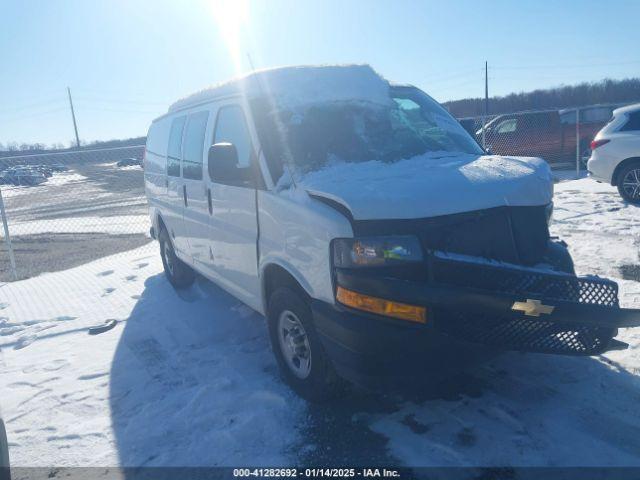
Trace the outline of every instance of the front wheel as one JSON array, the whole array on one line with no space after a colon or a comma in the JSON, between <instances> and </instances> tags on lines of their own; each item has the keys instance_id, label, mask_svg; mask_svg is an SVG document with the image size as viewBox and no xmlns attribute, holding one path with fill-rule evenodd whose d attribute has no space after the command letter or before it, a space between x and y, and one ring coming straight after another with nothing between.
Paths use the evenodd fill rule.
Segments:
<instances>
[{"instance_id":1,"label":"front wheel","mask_svg":"<svg viewBox=\"0 0 640 480\"><path fill-rule=\"evenodd\" d=\"M635 162L623 167L618 176L618 180L617 184L619 193L624 200L634 204L640 204L640 162Z\"/></svg>"},{"instance_id":2,"label":"front wheel","mask_svg":"<svg viewBox=\"0 0 640 480\"><path fill-rule=\"evenodd\" d=\"M195 272L190 267L177 257L171 241L166 229L162 228L158 238L160 246L161 257L165 273L168 279L173 286L178 289L189 287L194 282L195 276Z\"/></svg>"},{"instance_id":3,"label":"front wheel","mask_svg":"<svg viewBox=\"0 0 640 480\"><path fill-rule=\"evenodd\" d=\"M308 400L315 402L322 402L334 397L341 391L341 383L324 351L314 327L310 308L302 296L291 288L281 287L274 292L269 299L268 315L268 324L272 348L283 377L296 393Z\"/></svg>"}]
</instances>

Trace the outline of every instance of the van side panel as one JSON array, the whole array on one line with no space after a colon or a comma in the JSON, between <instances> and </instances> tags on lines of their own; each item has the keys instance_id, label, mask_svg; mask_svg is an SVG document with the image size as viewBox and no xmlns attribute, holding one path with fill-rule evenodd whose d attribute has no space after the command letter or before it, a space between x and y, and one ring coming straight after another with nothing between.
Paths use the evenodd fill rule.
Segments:
<instances>
[{"instance_id":1,"label":"van side panel","mask_svg":"<svg viewBox=\"0 0 640 480\"><path fill-rule=\"evenodd\" d=\"M306 192L296 192L296 199L287 198L286 194L280 194L267 191L258 191L258 206L260 231L259 244L260 257L259 262L259 270L262 276L266 267L271 264L278 264L291 274L312 298L334 303L333 289L331 275L330 243L333 238L353 238L353 231L349 220L332 208L308 197ZM262 299L265 306L268 299Z\"/></svg>"},{"instance_id":2,"label":"van side panel","mask_svg":"<svg viewBox=\"0 0 640 480\"><path fill-rule=\"evenodd\" d=\"M149 205L152 226L156 232L158 228L157 221L158 213L161 209L161 207L166 201L166 159L170 122L168 118L164 118L157 121L152 124L147 135L146 152L144 166L144 176L145 190Z\"/></svg>"}]
</instances>

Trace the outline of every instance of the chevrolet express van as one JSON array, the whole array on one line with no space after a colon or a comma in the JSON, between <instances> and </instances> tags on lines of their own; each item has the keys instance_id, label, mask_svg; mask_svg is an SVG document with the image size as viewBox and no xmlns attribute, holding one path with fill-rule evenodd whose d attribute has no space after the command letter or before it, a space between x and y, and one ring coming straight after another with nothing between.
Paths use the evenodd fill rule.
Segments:
<instances>
[{"instance_id":1,"label":"chevrolet express van","mask_svg":"<svg viewBox=\"0 0 640 480\"><path fill-rule=\"evenodd\" d=\"M577 278L565 244L549 235L553 188L549 165L537 158L488 156L448 112L417 87L390 83L366 65L291 67L260 71L191 95L171 105L167 113L153 121L148 134L144 165L145 186L152 220L151 236L158 239L166 276L177 289L190 286L197 271L267 318L272 348L284 378L301 396L320 401L335 392L343 379L366 384L382 385L417 376L436 376L452 366L477 361L488 353L509 350L588 356L627 346L614 338L618 328L640 325L640 311L620 309L616 283L596 277Z\"/></svg>"}]
</instances>

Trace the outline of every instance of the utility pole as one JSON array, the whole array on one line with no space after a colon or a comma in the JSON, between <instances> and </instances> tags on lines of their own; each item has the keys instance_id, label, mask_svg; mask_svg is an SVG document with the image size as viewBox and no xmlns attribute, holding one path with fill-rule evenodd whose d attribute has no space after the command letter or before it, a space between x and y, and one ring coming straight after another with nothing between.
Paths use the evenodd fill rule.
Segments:
<instances>
[{"instance_id":1,"label":"utility pole","mask_svg":"<svg viewBox=\"0 0 640 480\"><path fill-rule=\"evenodd\" d=\"M482 147L486 150L486 122L489 111L488 86L488 63L489 62L485 61L485 95L484 110L482 118Z\"/></svg>"},{"instance_id":2,"label":"utility pole","mask_svg":"<svg viewBox=\"0 0 640 480\"><path fill-rule=\"evenodd\" d=\"M80 147L80 143L77 126L72 99L69 86L68 88L67 86L68 95L70 106L73 123L75 134L76 140L76 144L78 148Z\"/></svg>"},{"instance_id":3,"label":"utility pole","mask_svg":"<svg viewBox=\"0 0 640 480\"><path fill-rule=\"evenodd\" d=\"M485 116L489 116L489 106L488 87L488 63L489 62L485 61Z\"/></svg>"},{"instance_id":4,"label":"utility pole","mask_svg":"<svg viewBox=\"0 0 640 480\"><path fill-rule=\"evenodd\" d=\"M4 232L4 237L8 252L9 256L13 279L18 280L17 273L14 252L12 247L8 224L1 190L0 188L0 214L2 221Z\"/></svg>"}]
</instances>

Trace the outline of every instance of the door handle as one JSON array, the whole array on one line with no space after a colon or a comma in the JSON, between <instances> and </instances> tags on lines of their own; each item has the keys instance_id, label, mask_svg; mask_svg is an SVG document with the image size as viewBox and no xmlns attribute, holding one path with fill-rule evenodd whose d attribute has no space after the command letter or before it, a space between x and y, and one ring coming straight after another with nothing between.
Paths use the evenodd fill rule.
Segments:
<instances>
[{"instance_id":1,"label":"door handle","mask_svg":"<svg viewBox=\"0 0 640 480\"><path fill-rule=\"evenodd\" d=\"M187 207L188 207L187 192L186 185L183 184L183 192L184 206Z\"/></svg>"},{"instance_id":2,"label":"door handle","mask_svg":"<svg viewBox=\"0 0 640 480\"><path fill-rule=\"evenodd\" d=\"M207 188L207 194L208 210L210 215L212 215L212 204L211 189L209 188Z\"/></svg>"}]
</instances>

